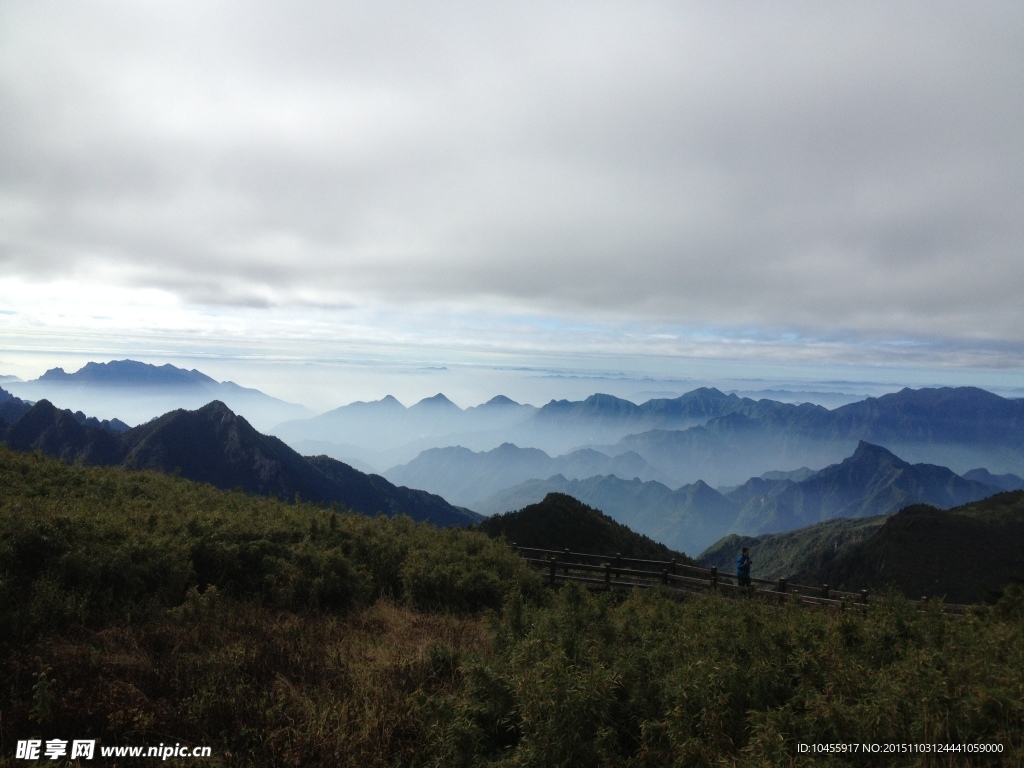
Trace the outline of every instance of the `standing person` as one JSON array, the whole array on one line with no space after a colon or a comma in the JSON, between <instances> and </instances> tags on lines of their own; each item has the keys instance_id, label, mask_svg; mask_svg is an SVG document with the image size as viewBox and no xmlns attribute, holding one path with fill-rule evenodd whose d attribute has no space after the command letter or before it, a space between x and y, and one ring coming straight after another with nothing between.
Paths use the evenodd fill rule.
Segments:
<instances>
[{"instance_id":1,"label":"standing person","mask_svg":"<svg viewBox=\"0 0 1024 768\"><path fill-rule=\"evenodd\" d=\"M736 573L739 586L751 586L750 570L752 563L749 553L749 548L745 546L742 550L741 555L737 557L737 566Z\"/></svg>"}]
</instances>

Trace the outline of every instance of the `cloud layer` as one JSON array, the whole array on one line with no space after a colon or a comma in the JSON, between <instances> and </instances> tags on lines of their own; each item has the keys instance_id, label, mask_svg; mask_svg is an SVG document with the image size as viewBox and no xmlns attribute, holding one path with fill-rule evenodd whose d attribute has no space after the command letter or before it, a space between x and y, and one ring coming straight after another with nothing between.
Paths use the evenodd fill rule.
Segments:
<instances>
[{"instance_id":1,"label":"cloud layer","mask_svg":"<svg viewBox=\"0 0 1024 768\"><path fill-rule=\"evenodd\" d=\"M516 3L7 3L0 10L0 263L7 278L44 285L56 276L88 285L157 290L222 316L233 311L407 311L458 316L573 319L605 329L640 326L647 335L813 341L817 344L911 342L1009 366L1024 362L1020 291L1024 283L1024 7L1017 3Z\"/></svg>"}]
</instances>

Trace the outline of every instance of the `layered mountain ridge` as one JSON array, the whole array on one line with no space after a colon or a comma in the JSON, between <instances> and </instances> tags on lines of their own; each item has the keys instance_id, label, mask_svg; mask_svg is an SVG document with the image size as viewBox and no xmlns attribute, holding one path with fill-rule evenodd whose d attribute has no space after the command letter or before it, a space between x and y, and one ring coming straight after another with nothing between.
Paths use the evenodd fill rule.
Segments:
<instances>
[{"instance_id":1,"label":"layered mountain ridge","mask_svg":"<svg viewBox=\"0 0 1024 768\"><path fill-rule=\"evenodd\" d=\"M998 493L1001 488L961 477L945 467L926 464L910 464L884 448L862 441L851 455L840 462L812 474L796 473L797 481L784 474L779 479L751 478L744 484L721 492L700 481L673 489L657 481L626 480L610 475L571 480L560 474L543 480L531 480L496 494L476 511L493 514L534 504L552 492L567 494L599 509L634 530L686 553L696 554L728 534L739 533L750 536L795 529L835 518L888 515L909 504L923 503L946 509Z\"/></svg>"},{"instance_id":2,"label":"layered mountain ridge","mask_svg":"<svg viewBox=\"0 0 1024 768\"><path fill-rule=\"evenodd\" d=\"M628 517L640 532L692 553L730 531L752 534L795 528L838 516L864 516L918 502L948 507L985 493L1016 488L1024 469L1024 401L1004 398L975 387L904 390L834 408L750 398L705 387L677 397L656 397L639 404L600 392L580 401L554 400L539 408L499 395L480 405L462 409L440 392L407 407L393 397L347 405L316 417L282 422L269 433L259 429L262 456L279 456L285 447L312 467L311 454L330 458L393 485L420 488L453 504L486 513L504 512L540 501L549 491L568 493L615 516ZM169 386L241 388L194 371L125 361L89 364L73 375L54 368L38 380L71 390L96 386L117 389L123 401ZM19 428L38 446L72 460L116 463L128 459L123 439L97 434L81 411L30 429L31 419ZM249 458L247 481L264 492L290 493L287 482L275 489L274 465ZM176 463L199 476L205 470L227 478L234 470L181 455ZM0 396L0 418L12 423L25 415L28 405ZM317 474L324 477L337 467L321 463ZM157 455L146 443L141 455ZM145 434L145 423L133 435Z\"/></svg>"},{"instance_id":3,"label":"layered mountain ridge","mask_svg":"<svg viewBox=\"0 0 1024 768\"><path fill-rule=\"evenodd\" d=\"M405 515L442 526L472 524L481 518L468 510L457 508L440 497L423 491L397 487L380 476L365 474L326 456L304 458L277 438L260 433L223 403L216 400L194 411L178 409L140 426L118 432L79 421L70 411L58 409L44 399L34 405L14 423L0 425L0 439L16 450L38 450L66 461L100 465L119 465L170 473L230 490L235 489L292 500L296 498L328 504L335 503L366 514Z\"/></svg>"},{"instance_id":4,"label":"layered mountain ridge","mask_svg":"<svg viewBox=\"0 0 1024 768\"><path fill-rule=\"evenodd\" d=\"M463 410L447 401L442 413L421 407L438 396L406 408L392 398L372 403L354 403L314 418L280 424L272 431L295 447L314 442L339 457L358 459L392 477L414 469L427 473L425 451L458 447L482 454L506 444L542 450L554 459L585 448L611 459L630 452L649 464L641 479L659 479L676 486L702 479L714 486L737 484L766 471L805 466L819 470L848 456L862 440L885 447L911 462L945 465L960 473L983 466L994 474L1024 474L1024 401L1004 398L977 388L916 389L908 389L829 410L821 406L744 398L712 388L698 389L677 398L652 399L640 405L606 394L595 394L582 401L554 400L541 408L517 404L507 398ZM444 468L435 476L443 483Z\"/></svg>"}]
</instances>

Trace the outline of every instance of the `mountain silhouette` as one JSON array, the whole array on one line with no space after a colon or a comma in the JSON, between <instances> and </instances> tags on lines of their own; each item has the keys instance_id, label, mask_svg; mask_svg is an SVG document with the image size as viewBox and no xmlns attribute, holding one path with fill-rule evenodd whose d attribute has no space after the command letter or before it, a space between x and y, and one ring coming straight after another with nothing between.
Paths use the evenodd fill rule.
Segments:
<instances>
[{"instance_id":1,"label":"mountain silhouette","mask_svg":"<svg viewBox=\"0 0 1024 768\"><path fill-rule=\"evenodd\" d=\"M833 412L833 418L839 429L863 439L878 443L897 442L943 442L975 444L1001 443L1008 439L1016 439L1024 429L1024 400L1010 400L976 387L915 389L905 388L898 392L842 406Z\"/></svg>"},{"instance_id":2,"label":"mountain silhouette","mask_svg":"<svg viewBox=\"0 0 1024 768\"><path fill-rule=\"evenodd\" d=\"M522 406L506 396L502 395L497 395L486 402L473 408L484 409L515 408L521 408ZM473 410L471 408L466 410Z\"/></svg>"},{"instance_id":3,"label":"mountain silhouette","mask_svg":"<svg viewBox=\"0 0 1024 768\"><path fill-rule=\"evenodd\" d=\"M193 411L178 409L132 430L125 438L125 462L140 469L150 469L167 473L176 472L189 479L223 488L240 488L248 492L291 500L297 492L308 500L326 501L329 494L327 479L278 439L260 434L243 418L236 415L223 402L215 401Z\"/></svg>"},{"instance_id":4,"label":"mountain silhouette","mask_svg":"<svg viewBox=\"0 0 1024 768\"><path fill-rule=\"evenodd\" d=\"M1008 399L973 387L908 390L827 410L821 406L735 398L727 412L708 419L702 424L681 430L658 428L626 435L613 444L592 446L609 455L632 449L677 484L702 479L715 485L732 484L779 466L808 466L820 469L849 455L861 440L882 446L911 462L937 464L961 473L980 466L996 472L1014 472L1024 468L1024 400Z\"/></svg>"},{"instance_id":5,"label":"mountain silhouette","mask_svg":"<svg viewBox=\"0 0 1024 768\"><path fill-rule=\"evenodd\" d=\"M1007 473L996 475L983 468L976 468L963 474L964 478L1002 489L1008 491L1024 490L1024 478L1011 473Z\"/></svg>"},{"instance_id":6,"label":"mountain silhouette","mask_svg":"<svg viewBox=\"0 0 1024 768\"><path fill-rule=\"evenodd\" d=\"M514 486L527 480L560 474L573 479L609 474L625 478L638 477L645 479L659 478L660 474L635 453L629 452L611 457L590 449L581 449L559 457L552 457L537 448L521 448L509 442L489 451L475 452L459 446L426 450L408 463L390 469L383 474L392 482L418 487L440 494L454 503L472 508L499 489Z\"/></svg>"},{"instance_id":7,"label":"mountain silhouette","mask_svg":"<svg viewBox=\"0 0 1024 768\"><path fill-rule=\"evenodd\" d=\"M565 494L550 493L538 503L529 505L520 510L490 517L479 524L480 530L495 538L501 537L520 546L609 555L620 554L624 557L641 559L666 560L676 559L685 564L693 562L686 556L631 530L600 511L592 508Z\"/></svg>"},{"instance_id":8,"label":"mountain silhouette","mask_svg":"<svg viewBox=\"0 0 1024 768\"><path fill-rule=\"evenodd\" d=\"M431 397L423 399L410 407L410 410L450 412L461 411L458 407L441 392Z\"/></svg>"},{"instance_id":9,"label":"mountain silhouette","mask_svg":"<svg viewBox=\"0 0 1024 768\"><path fill-rule=\"evenodd\" d=\"M948 508L989 496L997 489L961 477L947 468L928 464L910 464L884 448L861 440L853 454L838 464L827 467L801 482L781 482L769 495L748 499L736 522L735 529L750 534L791 530L828 519L889 514L909 504L922 503ZM743 493L742 486L730 497Z\"/></svg>"},{"instance_id":10,"label":"mountain silhouette","mask_svg":"<svg viewBox=\"0 0 1024 768\"><path fill-rule=\"evenodd\" d=\"M559 457L585 447L613 457L631 450L649 464L668 485L677 486L702 480L714 486L739 484L768 470L804 466L819 470L850 455L861 440L882 446L913 463L931 463L963 472L982 466L995 473L1024 474L1024 400L1011 400L973 387L905 390L828 410L820 405L743 397L704 387L674 398L655 398L639 404L601 392L579 401L553 400L540 408L520 404L500 395L481 405L462 410L438 394L408 408L387 397L389 408L354 403L313 418L280 424L271 431L293 446L322 444L330 455L360 460L382 472L405 463L428 449L460 446L475 452L487 452L506 442Z\"/></svg>"},{"instance_id":11,"label":"mountain silhouette","mask_svg":"<svg viewBox=\"0 0 1024 768\"><path fill-rule=\"evenodd\" d=\"M218 384L214 379L194 369L190 371L178 368L169 364L157 366L127 359L105 363L90 362L74 373L69 374L59 367L47 371L36 381L48 383L86 383L119 386L191 387L202 388Z\"/></svg>"},{"instance_id":12,"label":"mountain silhouette","mask_svg":"<svg viewBox=\"0 0 1024 768\"><path fill-rule=\"evenodd\" d=\"M4 424L13 424L32 408L32 403L26 401L16 397L2 388L0 388L0 430Z\"/></svg>"},{"instance_id":13,"label":"mountain silhouette","mask_svg":"<svg viewBox=\"0 0 1024 768\"><path fill-rule=\"evenodd\" d=\"M6 425L2 433L2 439L13 449L23 451L38 450L69 462L78 460L92 464L118 464L123 453L118 432L93 419L91 423L80 414L76 415L69 410L60 410L44 399L31 407L13 424Z\"/></svg>"},{"instance_id":14,"label":"mountain silhouette","mask_svg":"<svg viewBox=\"0 0 1024 768\"><path fill-rule=\"evenodd\" d=\"M11 393L34 400L47 399L59 407L119 418L130 423L139 424L178 408L196 409L213 400L220 400L261 428L266 429L284 420L313 415L307 408L272 397L258 390L240 386L230 381L220 382L197 370L185 370L166 363L159 366L132 360L116 360L105 363L91 362L71 374L60 368L53 368L33 381L11 383Z\"/></svg>"},{"instance_id":15,"label":"mountain silhouette","mask_svg":"<svg viewBox=\"0 0 1024 768\"><path fill-rule=\"evenodd\" d=\"M318 443L325 447L338 446L331 454L356 457L383 470L409 461L425 450L436 447L461 445L473 449L491 449L510 439L516 428L538 409L520 404L504 396L497 396L484 404L462 410L442 393L438 393L407 408L391 395L374 402L355 402L326 412L316 417L286 421L275 426L271 431L293 446Z\"/></svg>"},{"instance_id":16,"label":"mountain silhouette","mask_svg":"<svg viewBox=\"0 0 1024 768\"><path fill-rule=\"evenodd\" d=\"M486 515L519 508L543 498L549 492L565 493L603 511L622 524L683 552L699 553L730 532L748 536L798 529L810 524L841 517L861 517L890 514L909 504L922 503L948 508L996 494L998 488L962 478L947 468L925 464L909 464L881 446L861 442L850 456L836 464L809 474L804 471L777 479L757 477L723 493L700 481L673 490L659 482L626 481L609 475L570 481L561 474L542 480L530 480L497 493L475 508Z\"/></svg>"},{"instance_id":17,"label":"mountain silhouette","mask_svg":"<svg viewBox=\"0 0 1024 768\"><path fill-rule=\"evenodd\" d=\"M560 474L543 480L530 480L498 493L475 508L486 515L524 507L540 500L552 492L568 495L598 509L629 528L663 543L675 550L690 553L699 552L729 532L740 508L702 482L698 489L687 486L674 490L656 481L625 480L609 475L571 480Z\"/></svg>"},{"instance_id":18,"label":"mountain silhouette","mask_svg":"<svg viewBox=\"0 0 1024 768\"><path fill-rule=\"evenodd\" d=\"M188 479L230 490L238 489L261 495L273 495L288 501L299 499L327 504L334 503L367 514L404 515L441 525L466 525L479 521L479 515L452 506L442 499L423 491L396 487L383 478L365 474L328 457L304 458L277 438L260 433L223 403L216 400L194 411L181 409L168 413L148 423L119 433L79 422L70 411L61 411L43 400L5 430L6 443L18 450L40 450L68 461L107 465L119 465L178 474Z\"/></svg>"},{"instance_id":19,"label":"mountain silhouette","mask_svg":"<svg viewBox=\"0 0 1024 768\"><path fill-rule=\"evenodd\" d=\"M389 516L404 514L416 520L428 521L437 526L464 526L481 520L481 516L464 508L456 507L440 496L421 490L393 484L379 475L362 473L346 464L326 456L308 457L308 462L343 489L340 494L343 504L357 510L374 510Z\"/></svg>"}]
</instances>

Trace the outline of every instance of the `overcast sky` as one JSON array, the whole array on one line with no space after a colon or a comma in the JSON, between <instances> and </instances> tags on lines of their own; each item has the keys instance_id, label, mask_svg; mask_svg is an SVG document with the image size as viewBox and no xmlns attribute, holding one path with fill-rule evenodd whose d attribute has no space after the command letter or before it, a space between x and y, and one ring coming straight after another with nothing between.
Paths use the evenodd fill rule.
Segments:
<instances>
[{"instance_id":1,"label":"overcast sky","mask_svg":"<svg viewBox=\"0 0 1024 768\"><path fill-rule=\"evenodd\" d=\"M920 380L1010 384L1024 372L1024 6L1015 2L364 2L60 2L0 0L0 372L34 377L53 364L131 356L157 363L187 358L435 366L580 368L701 379L741 363L747 370L869 377L880 369ZM373 392L333 392L341 403Z\"/></svg>"}]
</instances>

